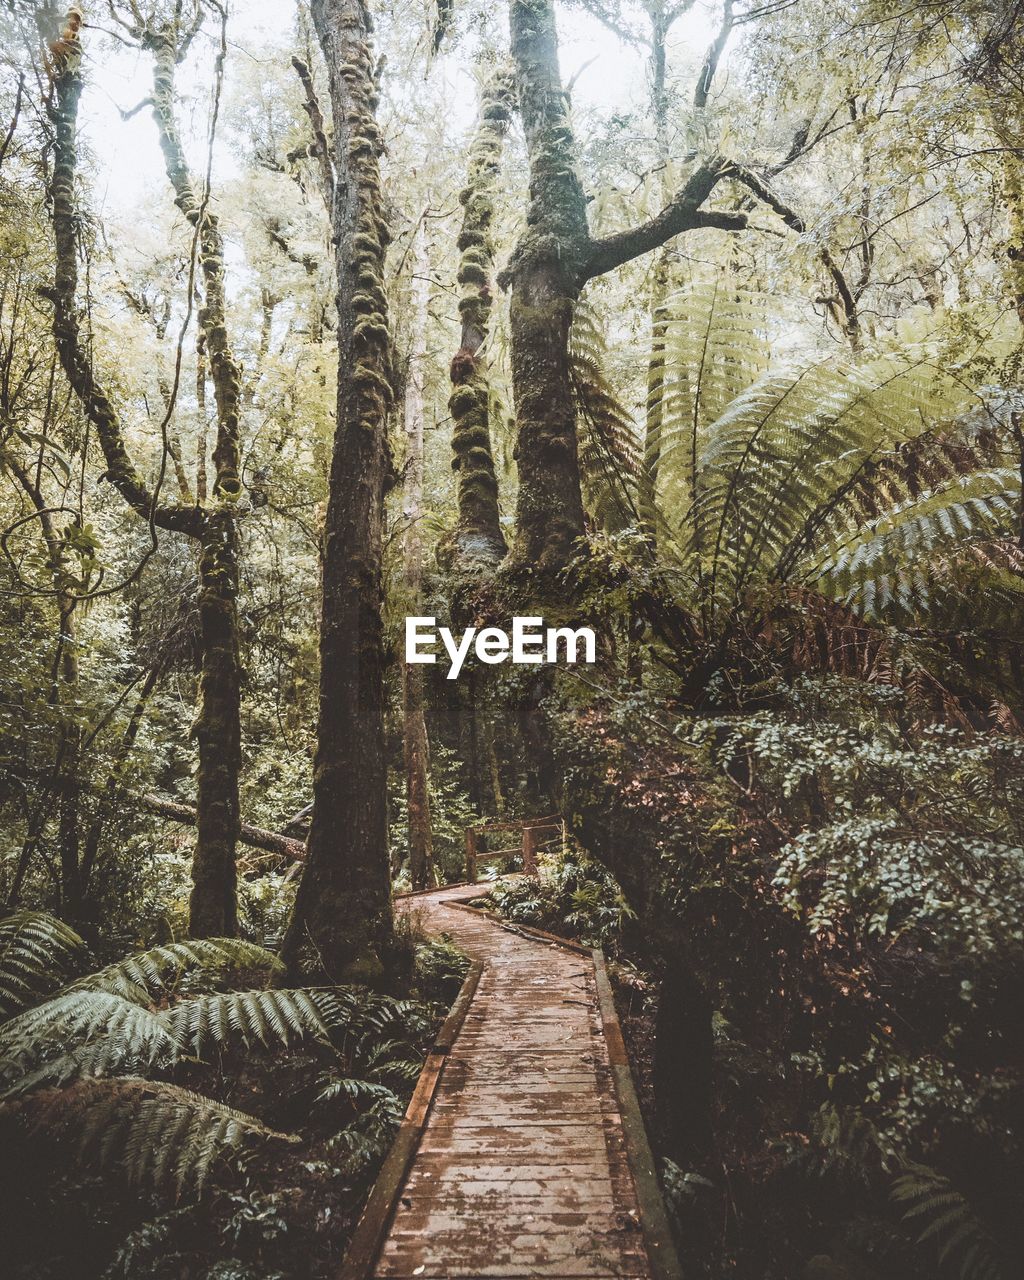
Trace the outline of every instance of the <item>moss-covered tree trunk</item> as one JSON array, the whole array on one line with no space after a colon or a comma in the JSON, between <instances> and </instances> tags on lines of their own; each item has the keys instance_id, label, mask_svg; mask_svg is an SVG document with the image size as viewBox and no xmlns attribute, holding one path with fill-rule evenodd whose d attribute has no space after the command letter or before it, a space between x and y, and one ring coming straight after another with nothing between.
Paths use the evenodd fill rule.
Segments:
<instances>
[{"instance_id":1,"label":"moss-covered tree trunk","mask_svg":"<svg viewBox=\"0 0 1024 1280\"><path fill-rule=\"evenodd\" d=\"M153 108L168 177L179 209L198 234L199 260L204 287L200 324L208 354L216 410L213 503L203 511L199 531L199 598L201 658L197 713L194 727L199 757L197 777L197 840L192 862L193 889L190 902L190 933L194 936L230 936L236 932L237 877L235 855L240 817L239 776L241 765L240 691L240 648L237 610L238 556L237 504L241 496L240 465L241 375L229 341L226 318L224 246L218 220L195 189L185 158L175 118L175 68L184 43L176 25L145 32L143 42L154 55Z\"/></svg>"},{"instance_id":2,"label":"moss-covered tree trunk","mask_svg":"<svg viewBox=\"0 0 1024 1280\"><path fill-rule=\"evenodd\" d=\"M206 514L201 535L199 608L202 657L197 715L194 728L199 754L197 785L197 840L192 862L193 889L190 902L190 933L194 936L232 936L237 930L236 908L237 892L236 851L239 823L239 776L241 764L240 699L240 664L237 610L238 568L237 529L232 511L212 511Z\"/></svg>"},{"instance_id":3,"label":"moss-covered tree trunk","mask_svg":"<svg viewBox=\"0 0 1024 1280\"><path fill-rule=\"evenodd\" d=\"M494 248L492 228L495 210L495 191L511 109L513 86L511 74L502 68L491 75L483 89L478 126L470 148L466 187L459 193L464 213L458 237L461 334L460 347L453 359L450 374L453 388L449 401L452 423L453 467L457 474L457 521L454 552L458 569L473 570L496 565L508 551L499 520L498 485L492 450L490 426L490 386L483 347L487 337L492 303Z\"/></svg>"},{"instance_id":4,"label":"moss-covered tree trunk","mask_svg":"<svg viewBox=\"0 0 1024 1280\"><path fill-rule=\"evenodd\" d=\"M211 505L167 501L149 489L132 462L118 410L96 373L91 353L81 333L77 306L79 217L75 199L77 119L82 88L79 14L71 9L63 37L65 49L53 85L54 167L51 188L55 251L55 283L49 294L54 304L53 331L62 368L100 442L107 468L106 477L136 514L152 526L191 537L200 547L201 668L196 732L199 744L197 845L194 853L190 927L194 935L230 935L236 928L235 846L239 817L238 780L240 761L240 681L237 613L239 462L239 374L228 340L225 319L223 243L217 221L196 194L184 158L175 121L174 70L198 27L183 28L175 18L159 29L141 26L133 33L154 56L153 108L166 168L178 206L199 235L199 263L205 292L199 325L208 350L217 406L214 485Z\"/></svg>"},{"instance_id":5,"label":"moss-covered tree trunk","mask_svg":"<svg viewBox=\"0 0 1024 1280\"><path fill-rule=\"evenodd\" d=\"M628 230L595 239L589 233L586 198L576 168L576 149L559 72L553 0L510 0L510 26L517 95L529 152L530 186L527 226L498 282L511 286L512 381L516 407L519 486L516 535L510 560L517 570L537 570L545 576L564 568L585 528L579 469L577 435L568 339L577 300L587 281L657 249L682 232L702 228L736 230L746 226L745 214L705 210L701 207L719 181L739 171L720 155L702 161L654 217Z\"/></svg>"},{"instance_id":6,"label":"moss-covered tree trunk","mask_svg":"<svg viewBox=\"0 0 1024 1280\"><path fill-rule=\"evenodd\" d=\"M564 568L584 530L575 411L570 369L569 334L589 244L585 197L576 169L575 147L560 78L554 12L551 0L511 0L510 27L518 100L528 147L530 171L530 196L526 226L503 277L511 286L512 380L516 411L519 488L512 562L519 569L537 569L543 575Z\"/></svg>"},{"instance_id":7,"label":"moss-covered tree trunk","mask_svg":"<svg viewBox=\"0 0 1024 1280\"><path fill-rule=\"evenodd\" d=\"M429 301L429 258L423 221L417 230L411 308L411 337L404 401L405 454L403 515L407 523L404 538L404 585L409 613L420 614L423 570L422 520L423 516L425 377L427 350L427 321ZM429 788L429 745L424 709L423 666L403 662L403 735L410 873L414 889L424 889L435 883Z\"/></svg>"},{"instance_id":8,"label":"moss-covered tree trunk","mask_svg":"<svg viewBox=\"0 0 1024 1280\"><path fill-rule=\"evenodd\" d=\"M392 470L386 428L393 397L384 264L388 233L383 209L379 165L382 143L375 117L377 94L374 80L369 16L361 0L312 0L312 15L329 70L337 183L334 218L338 283L338 390L336 430L324 534L319 722L313 781L314 805L306 865L283 948L288 967L332 978L377 980L386 961L393 928L387 835L381 566L384 492Z\"/></svg>"}]
</instances>

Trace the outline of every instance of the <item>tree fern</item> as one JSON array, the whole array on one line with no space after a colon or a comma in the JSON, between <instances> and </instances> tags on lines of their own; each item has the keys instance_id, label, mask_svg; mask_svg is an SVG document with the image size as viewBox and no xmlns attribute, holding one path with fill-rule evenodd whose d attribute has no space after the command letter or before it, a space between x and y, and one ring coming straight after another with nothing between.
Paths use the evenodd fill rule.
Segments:
<instances>
[{"instance_id":1,"label":"tree fern","mask_svg":"<svg viewBox=\"0 0 1024 1280\"><path fill-rule=\"evenodd\" d=\"M892 1185L891 1198L901 1211L903 1227L913 1233L918 1244L934 1256L942 1274L962 1280L1001 1280L1005 1273L998 1259L995 1244L967 1200L953 1188L948 1179L930 1167L913 1163Z\"/></svg>"},{"instance_id":2,"label":"tree fern","mask_svg":"<svg viewBox=\"0 0 1024 1280\"><path fill-rule=\"evenodd\" d=\"M580 470L588 506L604 528L621 528L635 517L636 482L642 465L642 448L639 431L632 417L619 398L606 373L607 353L605 338L598 317L592 309L581 303L576 308L570 343L571 374L577 410Z\"/></svg>"},{"instance_id":3,"label":"tree fern","mask_svg":"<svg viewBox=\"0 0 1024 1280\"><path fill-rule=\"evenodd\" d=\"M242 992L213 993L177 1003L161 1017L172 1039L187 1052L198 1058L205 1058L234 1046L286 1047L308 1036L326 1041L330 1033L321 1011L319 992L304 990L255 990ZM326 992L324 998L333 1013L334 1006Z\"/></svg>"},{"instance_id":4,"label":"tree fern","mask_svg":"<svg viewBox=\"0 0 1024 1280\"><path fill-rule=\"evenodd\" d=\"M44 1084L63 1083L84 1075L105 1076L170 1068L186 1057L206 1060L237 1048L288 1048L304 1038L328 1042L332 1032L346 1024L345 1001L334 991L262 990L205 994L173 1004L168 1010L156 1011L109 992L72 989L9 1022L0 1032L0 1062L8 1095L20 1094ZM349 1007L349 1017L358 1002L353 999Z\"/></svg>"},{"instance_id":5,"label":"tree fern","mask_svg":"<svg viewBox=\"0 0 1024 1280\"><path fill-rule=\"evenodd\" d=\"M955 596L964 597L966 585L987 579L987 604L1006 614L1020 605L1024 584L1024 555L1015 543L1002 535L1011 522L1021 498L1019 471L1005 469L977 471L892 505L885 513L855 529L847 530L821 549L819 562L803 570L807 583L847 604L867 619L894 618L911 621L916 613L929 610L934 614L943 602L947 612L956 608ZM972 606L977 610L977 593Z\"/></svg>"},{"instance_id":6,"label":"tree fern","mask_svg":"<svg viewBox=\"0 0 1024 1280\"><path fill-rule=\"evenodd\" d=\"M801 584L853 609L869 620L904 621L947 613L984 571L998 607L1018 607L1018 565L1006 538L1020 495L1019 474L999 464L998 431L969 412L976 400L960 375L940 367L925 344L851 362L828 352L806 363L770 360L768 338L784 326L763 297L717 281L676 294L668 303L660 474L668 544L695 590L705 627L718 632L746 606L750 590L770 584Z\"/></svg>"},{"instance_id":7,"label":"tree fern","mask_svg":"<svg viewBox=\"0 0 1024 1280\"><path fill-rule=\"evenodd\" d=\"M12 1017L61 985L76 958L84 948L82 940L72 929L50 915L33 911L19 911L0 920L0 1023Z\"/></svg>"},{"instance_id":8,"label":"tree fern","mask_svg":"<svg viewBox=\"0 0 1024 1280\"><path fill-rule=\"evenodd\" d=\"M101 1169L117 1169L133 1185L171 1193L176 1197L200 1195L216 1161L226 1153L239 1151L250 1140L298 1141L294 1137L274 1131L254 1117L174 1085L124 1077L118 1080L82 1081L65 1089L41 1091L16 1103L7 1103L5 1110L34 1136L43 1136L57 1143L62 1151L73 1149L80 1161Z\"/></svg>"},{"instance_id":9,"label":"tree fern","mask_svg":"<svg viewBox=\"0 0 1024 1280\"><path fill-rule=\"evenodd\" d=\"M280 961L270 952L254 944L237 939L192 939L161 945L125 958L81 979L73 985L73 989L109 991L135 1001L140 991L145 994L175 986L188 973L200 973L206 982L218 980L227 972L248 969L270 971L280 968Z\"/></svg>"}]
</instances>

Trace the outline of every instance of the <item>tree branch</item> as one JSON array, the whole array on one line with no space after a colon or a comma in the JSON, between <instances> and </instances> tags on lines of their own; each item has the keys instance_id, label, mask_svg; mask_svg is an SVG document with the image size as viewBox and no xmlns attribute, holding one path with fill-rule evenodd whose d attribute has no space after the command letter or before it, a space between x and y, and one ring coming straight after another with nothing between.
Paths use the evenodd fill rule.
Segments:
<instances>
[{"instance_id":1,"label":"tree branch","mask_svg":"<svg viewBox=\"0 0 1024 1280\"><path fill-rule=\"evenodd\" d=\"M671 201L654 217L636 227L592 241L589 254L583 266L581 283L610 271L659 247L678 234L692 229L715 228L731 231L741 230L748 225L747 215L740 212L705 210L700 207L720 180L734 175L734 166L719 155L698 167Z\"/></svg>"},{"instance_id":2,"label":"tree branch","mask_svg":"<svg viewBox=\"0 0 1024 1280\"><path fill-rule=\"evenodd\" d=\"M854 350L858 349L860 338L860 327L856 300L844 274L826 246L821 246L819 255L834 284L840 305L839 321ZM742 183L761 201L776 213L789 228L800 235L806 234L808 229L804 219L789 206L764 182L751 171L742 166L734 165L729 176Z\"/></svg>"},{"instance_id":3,"label":"tree branch","mask_svg":"<svg viewBox=\"0 0 1024 1280\"><path fill-rule=\"evenodd\" d=\"M292 56L292 64L302 84L305 95L303 106L309 119L312 131L311 153L316 159L320 167L322 194L329 214L333 211L335 180L323 114L316 92L309 66L297 56Z\"/></svg>"},{"instance_id":4,"label":"tree branch","mask_svg":"<svg viewBox=\"0 0 1024 1280\"><path fill-rule=\"evenodd\" d=\"M172 503L159 505L132 463L126 445L120 418L104 387L98 382L92 360L82 339L76 300L78 277L78 216L75 200L77 158L76 143L78 108L83 85L79 68L80 53L70 53L54 79L55 103L51 110L54 123L54 166L51 188L55 254L54 286L40 291L54 304L53 333L61 366L86 415L96 430L107 467L106 477L136 512L154 526L194 535L202 514L197 509Z\"/></svg>"},{"instance_id":5,"label":"tree branch","mask_svg":"<svg viewBox=\"0 0 1024 1280\"><path fill-rule=\"evenodd\" d=\"M239 824L238 839L240 843L291 859L300 861L305 858L305 846L302 841L274 832L253 826L243 821ZM186 825L196 825L197 815L194 807L165 799L150 793L138 796L144 808L155 814Z\"/></svg>"},{"instance_id":6,"label":"tree branch","mask_svg":"<svg viewBox=\"0 0 1024 1280\"><path fill-rule=\"evenodd\" d=\"M707 106L711 88L722 55L734 25L733 0L725 0L722 22L715 38L708 48L694 89L693 104L695 109L704 110Z\"/></svg>"}]
</instances>

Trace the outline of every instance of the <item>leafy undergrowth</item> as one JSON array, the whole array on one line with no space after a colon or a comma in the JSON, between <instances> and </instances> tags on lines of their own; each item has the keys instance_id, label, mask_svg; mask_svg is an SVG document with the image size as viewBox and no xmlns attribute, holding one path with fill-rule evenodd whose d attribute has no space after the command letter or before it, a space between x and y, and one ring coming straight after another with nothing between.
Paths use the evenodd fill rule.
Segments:
<instances>
[{"instance_id":1,"label":"leafy undergrowth","mask_svg":"<svg viewBox=\"0 0 1024 1280\"><path fill-rule=\"evenodd\" d=\"M567 850L539 860L540 877L536 879L526 877L495 881L487 895L473 904L494 911L508 921L536 928L589 945L614 949L621 939L623 928L634 915L614 879L600 863L588 857L573 842Z\"/></svg>"},{"instance_id":2,"label":"leafy undergrowth","mask_svg":"<svg viewBox=\"0 0 1024 1280\"><path fill-rule=\"evenodd\" d=\"M167 944L90 972L87 949L70 929L42 913L23 912L0 922L0 1143L4 1152L0 1182L6 1276L217 1278L320 1277L335 1272L365 1197L398 1125L436 1025L460 984L467 962L446 942L416 945L409 999L397 999L350 987L287 990L272 986L278 962L269 951L230 939Z\"/></svg>"},{"instance_id":3,"label":"leafy undergrowth","mask_svg":"<svg viewBox=\"0 0 1024 1280\"><path fill-rule=\"evenodd\" d=\"M1011 1275L1022 1248L1021 985L1022 748L1014 736L918 722L900 694L833 679L793 681L752 710L702 719L680 709L675 723L654 700L633 690L628 707L567 707L557 758L575 806L579 838L618 879L644 925L626 927L619 957L641 967L618 988L620 1011L688 1274L713 1280L990 1280ZM637 734L638 713L667 727L656 735Z\"/></svg>"}]
</instances>

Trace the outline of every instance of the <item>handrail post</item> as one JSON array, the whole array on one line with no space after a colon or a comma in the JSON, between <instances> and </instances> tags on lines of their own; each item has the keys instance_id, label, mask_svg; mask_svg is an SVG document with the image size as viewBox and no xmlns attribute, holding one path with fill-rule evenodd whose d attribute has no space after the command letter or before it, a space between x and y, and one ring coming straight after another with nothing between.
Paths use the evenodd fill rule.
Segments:
<instances>
[{"instance_id":1,"label":"handrail post","mask_svg":"<svg viewBox=\"0 0 1024 1280\"><path fill-rule=\"evenodd\" d=\"M525 874L536 877L537 871L535 832L538 829L525 824L522 830L522 852L523 870Z\"/></svg>"},{"instance_id":2,"label":"handrail post","mask_svg":"<svg viewBox=\"0 0 1024 1280\"><path fill-rule=\"evenodd\" d=\"M465 831L466 853L466 877L468 882L472 884L477 883L478 876L477 871L477 838L475 828L469 827Z\"/></svg>"}]
</instances>

